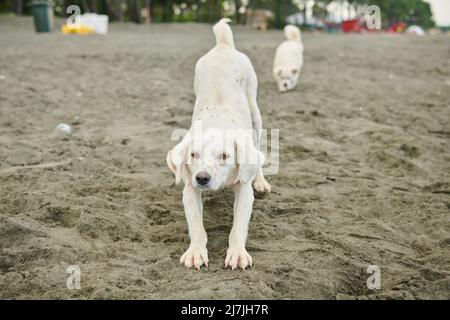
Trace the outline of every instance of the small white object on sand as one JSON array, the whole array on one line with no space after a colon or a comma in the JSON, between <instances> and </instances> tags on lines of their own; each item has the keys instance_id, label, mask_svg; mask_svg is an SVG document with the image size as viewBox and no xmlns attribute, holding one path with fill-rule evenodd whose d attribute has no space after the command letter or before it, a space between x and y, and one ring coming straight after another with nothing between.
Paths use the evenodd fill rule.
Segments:
<instances>
[{"instance_id":1,"label":"small white object on sand","mask_svg":"<svg viewBox=\"0 0 450 320\"><path fill-rule=\"evenodd\" d=\"M72 125L77 125L81 123L81 120L79 116L76 116L71 122Z\"/></svg>"},{"instance_id":2,"label":"small white object on sand","mask_svg":"<svg viewBox=\"0 0 450 320\"><path fill-rule=\"evenodd\" d=\"M57 126L56 128L67 134L70 134L72 131L72 129L70 125L63 123L62 123L58 125Z\"/></svg>"},{"instance_id":3,"label":"small white object on sand","mask_svg":"<svg viewBox=\"0 0 450 320\"><path fill-rule=\"evenodd\" d=\"M425 36L426 34L425 32L420 26L416 25L411 25L406 29L406 33L408 34L420 36Z\"/></svg>"}]
</instances>

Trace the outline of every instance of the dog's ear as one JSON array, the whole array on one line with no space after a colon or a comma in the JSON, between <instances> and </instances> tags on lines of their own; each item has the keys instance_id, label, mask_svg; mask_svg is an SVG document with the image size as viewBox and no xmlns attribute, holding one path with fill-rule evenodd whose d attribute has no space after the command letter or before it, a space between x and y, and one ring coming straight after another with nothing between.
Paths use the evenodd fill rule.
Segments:
<instances>
[{"instance_id":1,"label":"dog's ear","mask_svg":"<svg viewBox=\"0 0 450 320\"><path fill-rule=\"evenodd\" d=\"M273 74L277 76L281 76L282 74L282 70L281 68L277 68L273 70Z\"/></svg>"},{"instance_id":2,"label":"dog's ear","mask_svg":"<svg viewBox=\"0 0 450 320\"><path fill-rule=\"evenodd\" d=\"M175 176L175 182L177 185L181 181L182 175L182 167L186 164L187 160L187 153L188 149L189 141L188 139L183 139L180 143L176 145L173 149L168 152L166 160L167 164L169 168Z\"/></svg>"},{"instance_id":3,"label":"dog's ear","mask_svg":"<svg viewBox=\"0 0 450 320\"><path fill-rule=\"evenodd\" d=\"M239 182L244 183L248 183L251 179L255 177L260 169L264 163L265 159L263 153L256 149L251 138L249 139L236 139L237 163L239 168L237 177L235 183Z\"/></svg>"}]
</instances>

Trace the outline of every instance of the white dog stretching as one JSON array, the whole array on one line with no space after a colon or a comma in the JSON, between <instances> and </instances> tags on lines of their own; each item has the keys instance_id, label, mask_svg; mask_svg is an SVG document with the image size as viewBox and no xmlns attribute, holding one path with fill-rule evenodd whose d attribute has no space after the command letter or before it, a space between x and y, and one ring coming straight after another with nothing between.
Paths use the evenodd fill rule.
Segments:
<instances>
[{"instance_id":1,"label":"white dog stretching","mask_svg":"<svg viewBox=\"0 0 450 320\"><path fill-rule=\"evenodd\" d=\"M303 48L300 31L296 26L289 25L284 28L284 32L287 40L280 44L276 51L274 62L273 73L278 85L279 91L281 92L285 92L294 88L298 82L299 74L303 65Z\"/></svg>"},{"instance_id":2,"label":"white dog stretching","mask_svg":"<svg viewBox=\"0 0 450 320\"><path fill-rule=\"evenodd\" d=\"M198 60L195 69L194 89L196 97L191 127L181 142L168 152L167 159L168 166L175 176L176 182L184 181L183 200L191 243L188 249L182 256L180 260L187 268L194 267L198 269L203 265L208 266L207 235L203 225L203 207L201 195L203 190L217 190L224 186L233 186L235 194L233 225L229 237L229 245L224 266L234 269L239 267L243 269L252 265L252 259L245 247L254 198L252 184L258 192L269 192L271 188L263 176L262 167L264 156L259 150L259 142L261 137L262 121L256 99L257 95L257 79L252 65L248 57L234 48L232 29L228 25L229 19L222 19L213 28L217 43L215 47Z\"/></svg>"}]
</instances>

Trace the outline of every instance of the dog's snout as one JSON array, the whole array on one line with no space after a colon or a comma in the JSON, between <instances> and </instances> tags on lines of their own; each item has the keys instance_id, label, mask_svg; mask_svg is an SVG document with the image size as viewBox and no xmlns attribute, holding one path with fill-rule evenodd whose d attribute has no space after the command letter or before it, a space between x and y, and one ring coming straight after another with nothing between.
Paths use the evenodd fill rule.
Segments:
<instances>
[{"instance_id":1,"label":"dog's snout","mask_svg":"<svg viewBox=\"0 0 450 320\"><path fill-rule=\"evenodd\" d=\"M208 173L203 171L203 172L198 173L196 176L196 180L198 184L203 186L207 184L210 180L211 177L210 176Z\"/></svg>"},{"instance_id":2,"label":"dog's snout","mask_svg":"<svg viewBox=\"0 0 450 320\"><path fill-rule=\"evenodd\" d=\"M284 88L287 88L288 86L288 84L286 83L284 83Z\"/></svg>"}]
</instances>

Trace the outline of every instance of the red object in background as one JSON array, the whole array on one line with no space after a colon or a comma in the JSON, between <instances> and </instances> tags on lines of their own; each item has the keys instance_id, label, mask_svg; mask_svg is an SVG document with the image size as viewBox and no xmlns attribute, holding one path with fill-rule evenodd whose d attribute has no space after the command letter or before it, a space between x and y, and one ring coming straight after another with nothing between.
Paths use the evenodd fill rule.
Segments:
<instances>
[{"instance_id":1,"label":"red object in background","mask_svg":"<svg viewBox=\"0 0 450 320\"><path fill-rule=\"evenodd\" d=\"M400 22L399 22L390 26L387 31L393 33L401 33L405 31L407 27L406 23Z\"/></svg>"},{"instance_id":2,"label":"red object in background","mask_svg":"<svg viewBox=\"0 0 450 320\"><path fill-rule=\"evenodd\" d=\"M343 21L341 25L341 27L342 31L346 33L353 32L358 32L358 33L362 31L362 28L360 24L360 20L358 19L353 19L351 20Z\"/></svg>"},{"instance_id":3,"label":"red object in background","mask_svg":"<svg viewBox=\"0 0 450 320\"><path fill-rule=\"evenodd\" d=\"M357 33L378 32L380 32L380 30L376 29L369 29L367 26L367 21L364 19L353 19L351 20L347 20L342 22L341 25L341 30L346 33L354 32Z\"/></svg>"}]
</instances>

